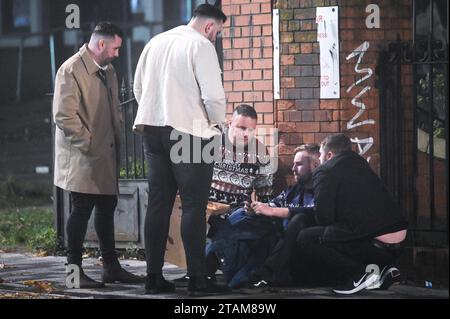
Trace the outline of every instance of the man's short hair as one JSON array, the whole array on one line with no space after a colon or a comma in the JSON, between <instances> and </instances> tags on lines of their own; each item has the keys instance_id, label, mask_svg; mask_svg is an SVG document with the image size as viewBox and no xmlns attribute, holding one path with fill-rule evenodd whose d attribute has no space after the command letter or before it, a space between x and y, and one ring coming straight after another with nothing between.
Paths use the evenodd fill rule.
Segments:
<instances>
[{"instance_id":1,"label":"man's short hair","mask_svg":"<svg viewBox=\"0 0 450 319\"><path fill-rule=\"evenodd\" d=\"M303 151L307 152L310 155L320 157L320 146L316 144L310 143L306 144L303 144L296 148L294 152L296 154Z\"/></svg>"},{"instance_id":2,"label":"man's short hair","mask_svg":"<svg viewBox=\"0 0 450 319\"><path fill-rule=\"evenodd\" d=\"M242 116L251 118L257 120L257 113L253 107L247 104L239 104L235 109L233 113L233 115L242 115Z\"/></svg>"},{"instance_id":3,"label":"man's short hair","mask_svg":"<svg viewBox=\"0 0 450 319\"><path fill-rule=\"evenodd\" d=\"M351 151L352 150L351 145L351 141L349 137L345 134L343 133L337 133L329 136L324 139L321 143L322 148L325 152L329 152L330 151L336 155L347 151Z\"/></svg>"},{"instance_id":4,"label":"man's short hair","mask_svg":"<svg viewBox=\"0 0 450 319\"><path fill-rule=\"evenodd\" d=\"M98 36L109 37L114 38L115 35L123 39L123 31L117 26L109 22L99 22L95 27L92 34Z\"/></svg>"},{"instance_id":5,"label":"man's short hair","mask_svg":"<svg viewBox=\"0 0 450 319\"><path fill-rule=\"evenodd\" d=\"M226 15L222 12L222 10L212 5L206 3L200 5L196 7L193 13L193 18L197 17L212 18L216 20L221 21L225 23L227 19Z\"/></svg>"}]
</instances>

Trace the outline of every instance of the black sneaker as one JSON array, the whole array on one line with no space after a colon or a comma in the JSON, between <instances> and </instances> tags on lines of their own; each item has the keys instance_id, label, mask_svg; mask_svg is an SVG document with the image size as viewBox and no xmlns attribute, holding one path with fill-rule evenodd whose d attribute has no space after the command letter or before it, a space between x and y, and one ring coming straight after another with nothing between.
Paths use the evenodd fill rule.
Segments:
<instances>
[{"instance_id":1,"label":"black sneaker","mask_svg":"<svg viewBox=\"0 0 450 319\"><path fill-rule=\"evenodd\" d=\"M337 288L333 288L333 292L337 294L343 294L347 295L354 294L371 286L372 286L378 282L379 282L380 276L379 274L372 272L367 272L360 276L359 276L350 281L347 285Z\"/></svg>"},{"instance_id":2,"label":"black sneaker","mask_svg":"<svg viewBox=\"0 0 450 319\"><path fill-rule=\"evenodd\" d=\"M182 286L186 286L188 285L189 279L190 278L187 274L183 276L175 279L173 281L178 287L178 285ZM215 275L210 275L212 276L207 276L207 279L216 282L217 280Z\"/></svg>"},{"instance_id":3,"label":"black sneaker","mask_svg":"<svg viewBox=\"0 0 450 319\"><path fill-rule=\"evenodd\" d=\"M368 287L366 288L369 290L386 290L396 282L400 281L400 274L401 276L399 269L393 266L385 266L381 272L379 281Z\"/></svg>"},{"instance_id":4,"label":"black sneaker","mask_svg":"<svg viewBox=\"0 0 450 319\"><path fill-rule=\"evenodd\" d=\"M184 277L180 277L173 280L173 283L178 286L183 287L187 287L187 285L189 281L189 276L187 275L182 276Z\"/></svg>"},{"instance_id":5,"label":"black sneaker","mask_svg":"<svg viewBox=\"0 0 450 319\"><path fill-rule=\"evenodd\" d=\"M271 285L270 281L266 278L268 278L267 272L262 271L258 271L250 275L250 277L248 281L248 288L253 289L260 289L269 288Z\"/></svg>"},{"instance_id":6,"label":"black sneaker","mask_svg":"<svg viewBox=\"0 0 450 319\"><path fill-rule=\"evenodd\" d=\"M169 281L165 280L162 274L148 274L146 278L145 285L145 294L171 293L175 291L175 285Z\"/></svg>"},{"instance_id":7,"label":"black sneaker","mask_svg":"<svg viewBox=\"0 0 450 319\"><path fill-rule=\"evenodd\" d=\"M250 284L250 288L260 289L269 288L271 284L263 279L257 282L251 283Z\"/></svg>"},{"instance_id":8,"label":"black sneaker","mask_svg":"<svg viewBox=\"0 0 450 319\"><path fill-rule=\"evenodd\" d=\"M199 297L218 294L228 294L232 291L231 288L226 285L217 284L215 278L207 277L190 277L188 285L188 295L192 297Z\"/></svg>"}]
</instances>

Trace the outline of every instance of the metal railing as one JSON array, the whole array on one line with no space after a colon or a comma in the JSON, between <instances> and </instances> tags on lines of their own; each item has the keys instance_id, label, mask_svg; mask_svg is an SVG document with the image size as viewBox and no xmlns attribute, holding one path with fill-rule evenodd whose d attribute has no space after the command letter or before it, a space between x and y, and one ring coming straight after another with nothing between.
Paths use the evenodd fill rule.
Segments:
<instances>
[{"instance_id":1,"label":"metal railing","mask_svg":"<svg viewBox=\"0 0 450 319\"><path fill-rule=\"evenodd\" d=\"M138 106L133 94L133 84L131 81L127 87L123 80L121 87L121 92L120 92L122 103L121 103L123 123L123 145L121 149L121 156L120 179L145 179L147 170L144 156L144 152L142 136L133 132L133 125Z\"/></svg>"}]
</instances>

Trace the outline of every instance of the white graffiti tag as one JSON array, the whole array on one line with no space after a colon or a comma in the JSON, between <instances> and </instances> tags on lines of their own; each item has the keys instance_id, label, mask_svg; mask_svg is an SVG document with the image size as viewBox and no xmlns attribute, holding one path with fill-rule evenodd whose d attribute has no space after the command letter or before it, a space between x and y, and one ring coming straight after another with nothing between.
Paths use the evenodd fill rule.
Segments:
<instances>
[{"instance_id":1,"label":"white graffiti tag","mask_svg":"<svg viewBox=\"0 0 450 319\"><path fill-rule=\"evenodd\" d=\"M366 74L361 78L348 87L347 92L348 93L355 87L359 85L363 82L367 80L372 76L373 72L372 68L359 68L365 53L369 47L369 42L366 41L357 48L350 54L346 58L347 61L357 56L358 56L358 59L354 69L357 74ZM353 117L347 124L347 130L351 130L351 129L365 125L374 125L375 121L372 119L368 119L357 122L358 119L363 115L366 110L366 105L361 101L361 97L372 88L369 86L365 86L351 101L352 105L353 105L359 109L357 113ZM372 137L361 139L356 137L351 139L352 143L354 143L358 145L359 154L362 156L368 152L373 145L374 141ZM367 159L368 163L370 160L369 156Z\"/></svg>"}]
</instances>

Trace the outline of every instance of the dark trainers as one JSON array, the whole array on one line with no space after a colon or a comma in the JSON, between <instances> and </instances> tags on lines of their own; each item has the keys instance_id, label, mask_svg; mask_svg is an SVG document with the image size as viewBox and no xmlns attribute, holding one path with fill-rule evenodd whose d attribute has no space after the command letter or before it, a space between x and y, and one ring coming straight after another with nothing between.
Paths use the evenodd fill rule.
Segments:
<instances>
[{"instance_id":1,"label":"dark trainers","mask_svg":"<svg viewBox=\"0 0 450 319\"><path fill-rule=\"evenodd\" d=\"M261 289L268 288L270 287L270 283L263 279L257 282L250 283L249 286L250 288Z\"/></svg>"},{"instance_id":2,"label":"dark trainers","mask_svg":"<svg viewBox=\"0 0 450 319\"><path fill-rule=\"evenodd\" d=\"M214 294L227 294L231 292L231 288L225 285L217 284L215 278L207 277L190 277L188 285L188 295L192 297L199 297L206 296Z\"/></svg>"},{"instance_id":3,"label":"dark trainers","mask_svg":"<svg viewBox=\"0 0 450 319\"><path fill-rule=\"evenodd\" d=\"M259 289L268 288L272 285L271 284L268 278L269 278L268 272L263 271L259 271L252 274L251 275L248 281L248 288L253 289Z\"/></svg>"},{"instance_id":4,"label":"dark trainers","mask_svg":"<svg viewBox=\"0 0 450 319\"><path fill-rule=\"evenodd\" d=\"M363 276L358 276L352 280L346 285L338 288L333 288L333 292L337 294L345 294L347 295L356 293L369 287L372 286L378 282L379 282L380 276L379 274L372 272L367 272L362 275Z\"/></svg>"},{"instance_id":5,"label":"dark trainers","mask_svg":"<svg viewBox=\"0 0 450 319\"><path fill-rule=\"evenodd\" d=\"M169 281L165 280L162 274L148 274L145 281L145 294L171 293L175 291L175 285Z\"/></svg>"},{"instance_id":6,"label":"dark trainers","mask_svg":"<svg viewBox=\"0 0 450 319\"><path fill-rule=\"evenodd\" d=\"M186 287L188 285L189 279L190 278L188 275L184 275L184 276L174 279L173 282L175 284L178 286L182 287ZM210 275L212 276L207 276L207 279L211 280L215 282L217 281L216 276L214 275Z\"/></svg>"},{"instance_id":7,"label":"dark trainers","mask_svg":"<svg viewBox=\"0 0 450 319\"><path fill-rule=\"evenodd\" d=\"M189 277L187 274L183 276L175 279L171 281L178 287L183 287L183 288L187 287L189 279Z\"/></svg>"},{"instance_id":8,"label":"dark trainers","mask_svg":"<svg viewBox=\"0 0 450 319\"><path fill-rule=\"evenodd\" d=\"M369 290L373 290L377 289L381 290L385 290L389 289L390 286L396 282L400 281L400 273L399 269L393 266L385 266L380 274L380 278L379 281L368 287L366 288Z\"/></svg>"},{"instance_id":9,"label":"dark trainers","mask_svg":"<svg viewBox=\"0 0 450 319\"><path fill-rule=\"evenodd\" d=\"M174 279L173 282L177 284L180 283L184 284L185 283L187 284L189 280L190 277L188 275L184 275L184 276Z\"/></svg>"}]
</instances>

